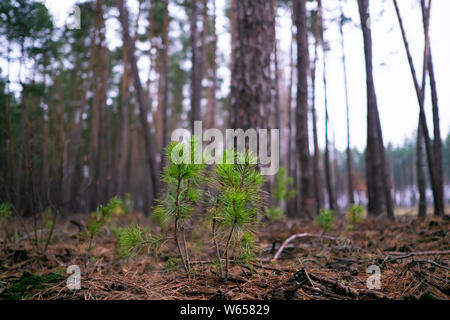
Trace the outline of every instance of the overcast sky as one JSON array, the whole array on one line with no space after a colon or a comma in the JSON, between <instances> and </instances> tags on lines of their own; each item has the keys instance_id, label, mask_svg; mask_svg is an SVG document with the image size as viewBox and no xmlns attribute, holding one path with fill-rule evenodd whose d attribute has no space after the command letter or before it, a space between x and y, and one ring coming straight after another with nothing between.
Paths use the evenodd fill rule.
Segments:
<instances>
[{"instance_id":1,"label":"overcast sky","mask_svg":"<svg viewBox=\"0 0 450 320\"><path fill-rule=\"evenodd\" d=\"M390 142L396 145L402 144L407 137L412 137L418 126L418 104L393 5L391 0L370 1L370 12L373 17L372 22L375 85L385 143ZM365 74L362 35L359 26L357 0L347 0L343 10L353 21L344 27L349 87L351 134L352 145L363 151L366 142L366 97ZM340 0L323 1L325 10L324 14L327 30L324 37L330 42L331 49L327 54L327 74L330 121L335 133L337 149L343 150L346 146L346 129L345 104L339 30L336 22L329 21L337 14ZM431 43L439 97L442 134L445 138L450 128L450 43L449 39L450 23L448 16L450 9L450 0L433 0L430 31ZM419 0L398 0L419 79L421 75L424 43ZM291 19L290 13L280 10L277 28L277 37L279 39L280 63L287 78L288 73ZM226 32L228 21L224 15L226 0L217 0L217 26L219 38L219 52L228 58L230 54L230 35ZM75 1L44 0L53 16L58 27L63 26ZM318 76L316 106L318 111L320 139L322 147L324 143L324 111L322 77ZM117 21L110 21L106 24L108 29L107 38L110 47L120 45L121 41ZM229 72L224 64L219 70L219 76L226 78L220 94L228 94ZM432 131L430 94L427 90L426 103L428 121ZM128 5L132 14L136 10L136 0L129 0ZM139 66L144 69L148 66L143 58ZM317 72L320 76L322 70L320 61Z\"/></svg>"}]
</instances>

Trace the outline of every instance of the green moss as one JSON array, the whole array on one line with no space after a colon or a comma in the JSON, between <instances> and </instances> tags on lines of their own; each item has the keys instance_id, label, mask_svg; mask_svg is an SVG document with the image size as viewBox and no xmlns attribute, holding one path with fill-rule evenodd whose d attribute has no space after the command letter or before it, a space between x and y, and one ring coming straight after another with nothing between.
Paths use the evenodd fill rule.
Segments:
<instances>
[{"instance_id":1,"label":"green moss","mask_svg":"<svg viewBox=\"0 0 450 320\"><path fill-rule=\"evenodd\" d=\"M66 278L56 273L50 273L45 275L37 276L39 275L34 275L26 271L24 271L20 279L14 281L10 287L4 292L0 298L8 300L16 300L24 298L29 296L35 290L39 290L48 287L52 284L57 284L63 282Z\"/></svg>"}]
</instances>

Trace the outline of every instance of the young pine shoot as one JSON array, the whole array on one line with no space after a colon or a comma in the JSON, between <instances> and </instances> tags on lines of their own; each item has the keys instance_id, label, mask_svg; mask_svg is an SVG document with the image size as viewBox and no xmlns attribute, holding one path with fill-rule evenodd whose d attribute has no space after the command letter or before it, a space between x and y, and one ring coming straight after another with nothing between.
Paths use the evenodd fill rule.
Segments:
<instances>
[{"instance_id":1,"label":"young pine shoot","mask_svg":"<svg viewBox=\"0 0 450 320\"><path fill-rule=\"evenodd\" d=\"M250 258L253 248L254 239L253 235L255 231L254 227L257 220L257 215L262 212L263 198L262 185L264 184L264 180L258 169L256 158L248 152L242 154L238 153L234 150L226 150L224 153L224 160L230 157L235 160L233 164L222 163L216 165L216 176L218 191L216 206L213 219L215 225L214 238L218 237L219 229L222 233L225 246L221 255L219 246L215 246L219 261L225 258L225 278L227 279L229 275L230 252L234 251L240 255L240 258ZM223 268L221 262L219 267ZM223 275L222 269L220 274Z\"/></svg>"},{"instance_id":2,"label":"young pine shoot","mask_svg":"<svg viewBox=\"0 0 450 320\"><path fill-rule=\"evenodd\" d=\"M189 275L190 268L189 253L186 241L185 225L195 210L202 196L202 187L204 179L205 163L198 164L194 163L194 156L197 144L199 140L194 136L187 143L181 142L173 142L166 148L166 166L163 175L163 180L166 185L165 191L154 210L154 214L162 224L172 221L174 226L174 238L185 272Z\"/></svg>"},{"instance_id":3,"label":"young pine shoot","mask_svg":"<svg viewBox=\"0 0 450 320\"><path fill-rule=\"evenodd\" d=\"M100 230L104 227L110 222L113 215L117 215L121 214L123 210L122 205L123 203L121 199L114 197L105 205L100 205L97 209L97 211L92 213L87 223L87 233L89 241L88 250L88 255L90 254L94 241L95 236L99 233Z\"/></svg>"},{"instance_id":4,"label":"young pine shoot","mask_svg":"<svg viewBox=\"0 0 450 320\"><path fill-rule=\"evenodd\" d=\"M115 229L115 233L117 237L117 250L120 258L124 258L134 256L139 256L143 254L151 252L154 256L156 258L161 247L165 239L161 236L157 236L155 237L151 235L149 228L141 227L137 225L131 225L124 228Z\"/></svg>"},{"instance_id":5,"label":"young pine shoot","mask_svg":"<svg viewBox=\"0 0 450 320\"><path fill-rule=\"evenodd\" d=\"M319 227L325 230L332 230L334 226L335 218L333 210L323 209L321 209L318 216L316 216L315 220Z\"/></svg>"}]
</instances>

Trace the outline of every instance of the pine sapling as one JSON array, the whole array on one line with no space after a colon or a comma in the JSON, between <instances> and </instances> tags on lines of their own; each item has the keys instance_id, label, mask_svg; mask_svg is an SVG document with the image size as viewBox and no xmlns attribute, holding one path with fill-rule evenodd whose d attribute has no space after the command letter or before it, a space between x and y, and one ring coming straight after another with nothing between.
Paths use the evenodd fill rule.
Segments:
<instances>
[{"instance_id":1,"label":"pine sapling","mask_svg":"<svg viewBox=\"0 0 450 320\"><path fill-rule=\"evenodd\" d=\"M130 257L134 256L138 256L147 253L152 253L156 260L159 251L161 247L164 242L164 238L161 236L152 236L150 232L149 228L138 226L140 225L131 225L124 228L116 229L114 231L117 237L117 251L120 258Z\"/></svg>"},{"instance_id":2,"label":"pine sapling","mask_svg":"<svg viewBox=\"0 0 450 320\"><path fill-rule=\"evenodd\" d=\"M92 213L87 223L87 234L89 241L87 253L90 254L94 241L95 236L99 233L100 230L104 227L110 222L113 215L116 215L121 213L123 209L122 208L123 203L121 199L114 197L105 205L100 205L95 212Z\"/></svg>"},{"instance_id":3,"label":"pine sapling","mask_svg":"<svg viewBox=\"0 0 450 320\"><path fill-rule=\"evenodd\" d=\"M225 246L222 255L218 259L225 259L225 278L229 277L229 270L230 252L236 249L239 251L249 254L253 237L248 236L254 234L254 227L257 220L257 215L262 212L263 198L262 187L264 180L258 169L256 158L248 152L242 153L238 153L234 150L226 150L223 155L224 159L223 164L216 164L216 176L218 187L217 206L215 210L215 219L217 224L215 233L217 237L219 227L225 236ZM226 158L234 159L233 164L227 164ZM245 258L245 254L240 256ZM217 251L220 251L217 246Z\"/></svg>"},{"instance_id":4,"label":"pine sapling","mask_svg":"<svg viewBox=\"0 0 450 320\"><path fill-rule=\"evenodd\" d=\"M173 142L166 148L166 165L163 175L163 180L166 185L165 191L154 210L154 214L163 224L173 220L174 227L174 238L185 272L189 275L190 268L189 253L186 241L185 224L189 219L196 208L202 196L202 190L201 186L204 179L205 163L194 163L196 147L199 140L194 136L187 142Z\"/></svg>"}]
</instances>

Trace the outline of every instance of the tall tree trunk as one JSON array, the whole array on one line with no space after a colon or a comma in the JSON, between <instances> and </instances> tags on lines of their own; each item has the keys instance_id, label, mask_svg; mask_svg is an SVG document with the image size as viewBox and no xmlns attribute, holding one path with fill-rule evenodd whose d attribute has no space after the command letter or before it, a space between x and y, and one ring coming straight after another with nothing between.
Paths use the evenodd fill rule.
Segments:
<instances>
[{"instance_id":1,"label":"tall tree trunk","mask_svg":"<svg viewBox=\"0 0 450 320\"><path fill-rule=\"evenodd\" d=\"M218 84L217 83L217 43L216 18L216 0L212 0L213 4L213 8L211 26L211 32L212 40L209 46L208 45L210 51L207 56L208 66L209 73L208 74L210 84L207 88L206 93L207 98L206 115L206 128L215 128L216 124L217 108L217 97L216 93Z\"/></svg>"},{"instance_id":2,"label":"tall tree trunk","mask_svg":"<svg viewBox=\"0 0 450 320\"><path fill-rule=\"evenodd\" d=\"M424 32L424 36L428 38L428 58L427 67L429 78L431 91L434 135L433 146L434 162L436 181L437 200L439 203L435 207L435 215L445 214L444 187L444 179L442 159L443 159L442 152L442 141L440 129L439 107L436 82L430 42L428 32ZM424 31L427 26L431 18L431 2L430 0L427 9L425 5L425 0L421 0L422 15L423 19ZM428 11L428 17L426 16Z\"/></svg>"},{"instance_id":3,"label":"tall tree trunk","mask_svg":"<svg viewBox=\"0 0 450 320\"><path fill-rule=\"evenodd\" d=\"M191 53L191 60L192 64L191 75L191 130L193 133L194 127L194 121L201 121L201 108L202 86L204 59L203 49L204 49L202 38L205 30L204 24L200 33L198 29L197 22L199 19L199 1L192 0L189 2L190 6L190 31ZM201 2L204 8L206 4L205 0Z\"/></svg>"},{"instance_id":4,"label":"tall tree trunk","mask_svg":"<svg viewBox=\"0 0 450 320\"><path fill-rule=\"evenodd\" d=\"M347 72L345 49L345 42L344 37L343 26L345 22L345 17L343 11L342 0L340 2L340 14L341 12L339 27L341 41L342 55L342 60L344 80L345 99L346 105L347 142L346 154L347 156L346 162L347 166L347 180L348 188L349 204L352 205L355 203L354 197L354 193L352 177L352 160L351 156L350 133L349 105L348 87Z\"/></svg>"},{"instance_id":5,"label":"tall tree trunk","mask_svg":"<svg viewBox=\"0 0 450 320\"><path fill-rule=\"evenodd\" d=\"M83 82L81 101L79 103L78 110L74 110L74 116L71 125L69 136L69 140L65 149L63 170L62 195L63 213L67 213L68 209L75 209L75 194L77 191L76 185L79 182L75 181L77 161L81 142L81 137L83 130L83 114L88 110L88 94L93 78L92 73L95 60L95 50L97 43L97 34L99 27L98 17L96 17L94 24L94 28L91 32L90 40L89 59L86 74L86 78Z\"/></svg>"},{"instance_id":6,"label":"tall tree trunk","mask_svg":"<svg viewBox=\"0 0 450 320\"><path fill-rule=\"evenodd\" d=\"M168 144L168 103L169 81L169 23L168 0L164 0L163 23L162 39L161 58L160 83L159 89L161 97L161 120L160 125L161 129L161 135L160 154L161 158L160 165L160 171L162 172L165 164L164 149Z\"/></svg>"},{"instance_id":7,"label":"tall tree trunk","mask_svg":"<svg viewBox=\"0 0 450 320\"><path fill-rule=\"evenodd\" d=\"M314 189L317 211L324 208L323 177L322 172L321 150L319 146L318 137L316 106L316 75L318 56L318 52L319 42L321 38L321 19L319 18L321 13L321 2L319 1L318 9L313 20L314 47L314 57L311 70L312 104L312 119L313 131L314 153L313 163L314 177Z\"/></svg>"},{"instance_id":8,"label":"tall tree trunk","mask_svg":"<svg viewBox=\"0 0 450 320\"><path fill-rule=\"evenodd\" d=\"M405 30L403 24L398 5L396 0L393 0L400 28L405 49L412 76L420 110L419 114L422 125L422 130L424 137L425 146L429 173L433 195L435 216L440 216L444 214L443 194L440 193L437 184L438 178L436 174L433 148L429 133L424 107L424 101L422 91L425 87L420 87L406 36ZM423 72L423 76L422 79L424 85L425 83L425 79L427 63L429 58L429 36L428 38L429 14L430 6L428 6L425 21L425 40Z\"/></svg>"},{"instance_id":9,"label":"tall tree trunk","mask_svg":"<svg viewBox=\"0 0 450 320\"><path fill-rule=\"evenodd\" d=\"M369 23L370 19L369 8L369 0L358 0L359 11L361 20L361 26L363 34L365 57L367 95L367 101L368 105L367 114L367 138L366 161L366 179L368 195L368 208L369 214L379 216L385 209L389 219L394 219L393 212L392 201L387 176L383 141L379 116L373 76L372 38Z\"/></svg>"},{"instance_id":10,"label":"tall tree trunk","mask_svg":"<svg viewBox=\"0 0 450 320\"><path fill-rule=\"evenodd\" d=\"M281 116L280 103L279 80L279 75L280 69L279 71L278 47L278 43L276 33L276 28L277 6L277 0L271 0L272 4L273 29L274 41L273 53L274 65L274 116L275 128L281 130ZM286 160L282 161L286 164Z\"/></svg>"},{"instance_id":11,"label":"tall tree trunk","mask_svg":"<svg viewBox=\"0 0 450 320\"><path fill-rule=\"evenodd\" d=\"M130 91L129 91L131 83L130 64L127 55L127 50L123 50L122 56L124 69L122 77L121 98L121 127L119 135L117 150L117 157L118 161L117 170L117 195L122 197L125 192L125 186L127 163L129 152L129 120L130 98Z\"/></svg>"},{"instance_id":12,"label":"tall tree trunk","mask_svg":"<svg viewBox=\"0 0 450 320\"><path fill-rule=\"evenodd\" d=\"M143 90L137 66L135 54L135 48L134 44L131 40L129 32L128 19L128 12L124 5L124 0L115 0L120 13L120 20L122 27L122 33L124 45L130 62L132 77L133 75L134 87L136 92L136 96L139 107L139 116L142 128L145 145L146 161L149 168L152 187L152 195L153 197L152 201L156 199L159 193L159 177L154 156L154 152L155 150L153 144L151 130L147 117L149 110L149 101Z\"/></svg>"},{"instance_id":13,"label":"tall tree trunk","mask_svg":"<svg viewBox=\"0 0 450 320\"><path fill-rule=\"evenodd\" d=\"M236 2L236 37L233 46L232 59L233 63L231 83L230 104L230 123L233 128L240 128L244 130L251 128L260 129L264 119L264 111L270 103L270 90L271 86L270 73L270 56L272 51L274 38L272 24L271 5L270 1L256 0L241 0Z\"/></svg>"},{"instance_id":14,"label":"tall tree trunk","mask_svg":"<svg viewBox=\"0 0 450 320\"><path fill-rule=\"evenodd\" d=\"M16 200L15 181L14 151L15 150L14 143L14 138L12 126L11 113L11 95L9 83L10 67L10 45L8 41L7 54L7 88L6 92L7 94L7 98L5 111L6 127L7 137L8 155L7 153L6 185L9 186L8 193L9 200L12 204Z\"/></svg>"},{"instance_id":15,"label":"tall tree trunk","mask_svg":"<svg viewBox=\"0 0 450 320\"><path fill-rule=\"evenodd\" d=\"M98 22L98 37L99 39L96 50L96 56L98 63L94 67L94 84L92 110L90 144L89 159L89 176L92 182L89 203L92 211L101 203L105 202L105 179L108 169L103 169L109 166L105 163L107 160L105 156L106 151L105 138L106 109L107 77L108 68L107 59L107 52L105 40L105 29L103 13L103 0L97 0L96 7L96 19ZM101 166L103 162L106 166Z\"/></svg>"},{"instance_id":16,"label":"tall tree trunk","mask_svg":"<svg viewBox=\"0 0 450 320\"><path fill-rule=\"evenodd\" d=\"M288 141L287 139L288 147L288 172L289 176L294 178L294 188L297 183L296 174L296 165L297 157L295 157L295 146L293 134L293 126L292 105L292 101L294 77L294 69L295 65L294 60L294 47L295 37L293 25L292 25L291 30L290 52L289 55L290 72L289 76L288 97L287 105L288 111ZM292 217L296 215L296 199L294 198L289 201L287 205L288 216ZM293 14L293 9L291 9L292 24L294 23Z\"/></svg>"},{"instance_id":17,"label":"tall tree trunk","mask_svg":"<svg viewBox=\"0 0 450 320\"><path fill-rule=\"evenodd\" d=\"M423 129L422 122L419 120L417 135L416 156L417 183L419 194L418 216L421 218L425 218L426 216L427 203L426 202L426 179L424 167L423 148Z\"/></svg>"},{"instance_id":18,"label":"tall tree trunk","mask_svg":"<svg viewBox=\"0 0 450 320\"><path fill-rule=\"evenodd\" d=\"M329 206L330 210L336 210L336 202L334 188L333 177L333 173L331 169L330 158L329 133L329 122L328 101L327 86L326 69L327 71L326 64L326 49L324 44L322 45L323 55L323 73L324 95L325 117L325 160L324 158L325 166L325 177L328 196Z\"/></svg>"},{"instance_id":19,"label":"tall tree trunk","mask_svg":"<svg viewBox=\"0 0 450 320\"><path fill-rule=\"evenodd\" d=\"M296 138L297 142L297 149L299 160L301 173L300 190L301 199L300 208L301 212L311 217L314 209L312 166L309 145L308 120L308 77L309 63L308 40L307 18L306 5L306 0L294 0L294 8L295 22L297 29L297 72L298 76L297 89L297 101L296 120L297 134Z\"/></svg>"}]
</instances>

